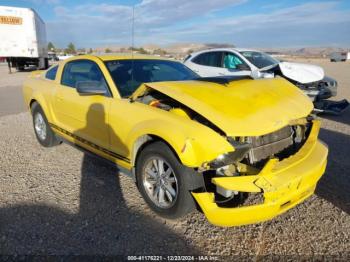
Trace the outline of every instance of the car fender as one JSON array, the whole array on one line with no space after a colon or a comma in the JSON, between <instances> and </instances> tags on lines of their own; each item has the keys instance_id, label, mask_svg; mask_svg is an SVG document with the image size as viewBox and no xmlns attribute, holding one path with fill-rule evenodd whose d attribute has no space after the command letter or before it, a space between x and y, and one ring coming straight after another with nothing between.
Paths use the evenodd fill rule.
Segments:
<instances>
[{"instance_id":1,"label":"car fender","mask_svg":"<svg viewBox=\"0 0 350 262\"><path fill-rule=\"evenodd\" d=\"M31 100L32 102L33 100L35 101L39 104L43 111L49 123L50 123L54 122L53 117L51 106L50 106L48 101L45 98L40 92L35 92Z\"/></svg>"},{"instance_id":2,"label":"car fender","mask_svg":"<svg viewBox=\"0 0 350 262\"><path fill-rule=\"evenodd\" d=\"M33 101L36 101L41 107L44 112L46 117L49 122L53 121L52 117L53 117L51 108L50 103L48 100L49 93L53 91L52 90L46 87L45 83L41 82L44 80L38 79L29 79L27 80L26 80L23 86L23 92L24 102L27 107L31 110L30 106L32 105ZM35 88L32 87L34 86Z\"/></svg>"},{"instance_id":3,"label":"car fender","mask_svg":"<svg viewBox=\"0 0 350 262\"><path fill-rule=\"evenodd\" d=\"M183 164L189 167L200 167L203 163L211 161L220 155L234 150L233 146L222 136L209 128L191 120L187 120L188 124L181 123L181 124L176 121L161 119L163 120L156 119L142 122L134 126L127 140L128 147L132 150L131 155L133 165L141 144L150 140L144 137L157 137L169 144L175 152L182 164Z\"/></svg>"}]
</instances>

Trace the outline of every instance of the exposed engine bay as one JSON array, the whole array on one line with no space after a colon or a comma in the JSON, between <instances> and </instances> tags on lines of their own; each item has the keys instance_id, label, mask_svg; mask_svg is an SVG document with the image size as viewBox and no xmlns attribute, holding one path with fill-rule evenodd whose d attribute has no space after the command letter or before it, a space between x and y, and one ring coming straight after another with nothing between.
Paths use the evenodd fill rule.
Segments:
<instances>
[{"instance_id":1,"label":"exposed engine bay","mask_svg":"<svg viewBox=\"0 0 350 262\"><path fill-rule=\"evenodd\" d=\"M203 125L207 126L222 135L225 133L208 120L188 107L166 95L154 90L150 90L142 96L136 99L140 102L149 105L153 107L159 108L164 110L193 120L203 124Z\"/></svg>"}]
</instances>

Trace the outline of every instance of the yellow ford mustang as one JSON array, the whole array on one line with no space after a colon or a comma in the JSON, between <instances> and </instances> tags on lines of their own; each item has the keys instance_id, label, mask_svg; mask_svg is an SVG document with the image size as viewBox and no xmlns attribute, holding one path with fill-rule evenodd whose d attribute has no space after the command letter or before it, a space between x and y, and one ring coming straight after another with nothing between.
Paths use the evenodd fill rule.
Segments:
<instances>
[{"instance_id":1,"label":"yellow ford mustang","mask_svg":"<svg viewBox=\"0 0 350 262\"><path fill-rule=\"evenodd\" d=\"M284 212L312 195L319 179L325 171L328 149L317 137L320 129L320 121L310 116L313 106L309 99L297 88L284 79L253 79L200 78L180 63L153 57L107 56L87 56L73 57L45 71L36 71L25 81L23 90L25 101L33 116L34 131L40 144L47 147L56 145L65 139L116 164L123 171L133 177L141 194L152 210L165 218L178 218L193 210L197 204L211 223L222 226L232 226L254 223L270 219Z\"/></svg>"}]
</instances>

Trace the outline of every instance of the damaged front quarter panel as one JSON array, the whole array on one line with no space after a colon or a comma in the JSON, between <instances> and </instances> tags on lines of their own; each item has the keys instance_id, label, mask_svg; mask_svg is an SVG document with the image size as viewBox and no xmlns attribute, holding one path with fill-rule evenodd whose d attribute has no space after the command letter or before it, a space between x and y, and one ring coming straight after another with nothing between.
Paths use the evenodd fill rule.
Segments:
<instances>
[{"instance_id":1,"label":"damaged front quarter panel","mask_svg":"<svg viewBox=\"0 0 350 262\"><path fill-rule=\"evenodd\" d=\"M198 121L195 116L191 115L192 119L175 111L175 113L173 108L167 110L167 108L159 102L155 103L150 99L143 98L150 92L155 90L146 85L142 85L133 95L130 99L132 103L140 103L139 106L145 106L145 100L147 105L155 108L147 111L147 118L151 118L139 123L134 127L128 140L132 145L140 137L147 135L158 137L170 144L183 164L189 167L200 168L220 155L235 151L234 147L229 143L224 135L210 126L210 121L207 125ZM166 113L166 119L164 116Z\"/></svg>"}]
</instances>

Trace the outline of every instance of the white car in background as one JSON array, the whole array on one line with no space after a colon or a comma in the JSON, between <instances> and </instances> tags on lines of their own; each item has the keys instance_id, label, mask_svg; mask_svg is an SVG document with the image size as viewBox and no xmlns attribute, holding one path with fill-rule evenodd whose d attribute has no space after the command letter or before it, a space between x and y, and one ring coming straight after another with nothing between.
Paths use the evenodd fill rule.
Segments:
<instances>
[{"instance_id":1,"label":"white car in background","mask_svg":"<svg viewBox=\"0 0 350 262\"><path fill-rule=\"evenodd\" d=\"M65 60L69 58L73 57L73 55L67 54L61 54L57 56L58 60L61 61Z\"/></svg>"},{"instance_id":2,"label":"white car in background","mask_svg":"<svg viewBox=\"0 0 350 262\"><path fill-rule=\"evenodd\" d=\"M272 78L278 76L285 78L301 89L304 93L308 95L315 105L316 111L337 114L341 113L348 106L348 102L344 100L336 102L324 100L337 95L337 81L325 75L323 70L320 66L299 63L285 62L280 61L269 55L263 52L249 49L227 48L219 48L199 51L191 54L184 59L184 64L202 77L244 77L244 76L256 78Z\"/></svg>"}]
</instances>

